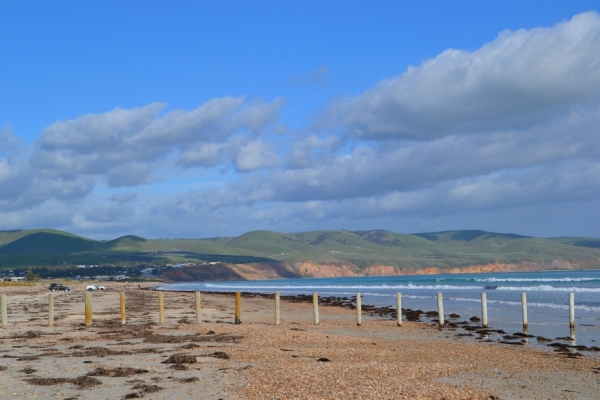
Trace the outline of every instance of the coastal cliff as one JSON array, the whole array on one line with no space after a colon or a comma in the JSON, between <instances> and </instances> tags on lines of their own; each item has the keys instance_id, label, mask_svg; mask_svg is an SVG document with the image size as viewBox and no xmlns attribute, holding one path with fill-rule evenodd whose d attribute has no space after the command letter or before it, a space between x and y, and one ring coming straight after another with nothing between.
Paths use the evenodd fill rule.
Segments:
<instances>
[{"instance_id":1,"label":"coastal cliff","mask_svg":"<svg viewBox=\"0 0 600 400\"><path fill-rule=\"evenodd\" d=\"M288 264L283 262L273 263L228 264L186 267L165 272L162 276L167 279L174 282L189 281L219 281L242 280L259 280L293 278L318 278L341 277L376 276L414 275L455 274L478 273L518 272L530 272L560 270L576 270L596 268L600 267L600 261L596 264L573 261L557 260L547 263L524 262L518 263L503 263L499 262L477 265L469 265L461 267L445 268L434 266L404 269L388 265L377 263L362 268L352 263L329 260L322 262L305 261Z\"/></svg>"}]
</instances>

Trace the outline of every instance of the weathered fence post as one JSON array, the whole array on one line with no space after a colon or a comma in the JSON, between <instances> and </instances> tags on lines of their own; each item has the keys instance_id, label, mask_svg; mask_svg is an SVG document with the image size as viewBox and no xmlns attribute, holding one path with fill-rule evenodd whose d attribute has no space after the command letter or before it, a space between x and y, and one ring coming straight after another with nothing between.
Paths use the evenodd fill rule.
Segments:
<instances>
[{"instance_id":1,"label":"weathered fence post","mask_svg":"<svg viewBox=\"0 0 600 400\"><path fill-rule=\"evenodd\" d=\"M402 310L401 305L402 307L401 293L397 293L396 295L397 315L397 325L398 327L402 326Z\"/></svg>"},{"instance_id":2,"label":"weathered fence post","mask_svg":"<svg viewBox=\"0 0 600 400\"><path fill-rule=\"evenodd\" d=\"M236 291L235 296L235 319L234 323L237 324L241 324L241 293Z\"/></svg>"},{"instance_id":3,"label":"weathered fence post","mask_svg":"<svg viewBox=\"0 0 600 400\"><path fill-rule=\"evenodd\" d=\"M86 292L85 295L85 326L89 327L90 326L92 325L92 293L90 292Z\"/></svg>"},{"instance_id":4,"label":"weathered fence post","mask_svg":"<svg viewBox=\"0 0 600 400\"><path fill-rule=\"evenodd\" d=\"M48 318L48 327L53 327L54 325L54 308L53 293L49 293L48 296L48 307L49 311Z\"/></svg>"},{"instance_id":5,"label":"weathered fence post","mask_svg":"<svg viewBox=\"0 0 600 400\"><path fill-rule=\"evenodd\" d=\"M444 324L444 319L443 300L442 293L438 293L437 295L438 309L439 325L441 328Z\"/></svg>"},{"instance_id":6,"label":"weathered fence post","mask_svg":"<svg viewBox=\"0 0 600 400\"><path fill-rule=\"evenodd\" d=\"M164 294L163 292L159 292L158 294L159 308L159 324L164 324L164 318L165 320L164 313Z\"/></svg>"},{"instance_id":7,"label":"weathered fence post","mask_svg":"<svg viewBox=\"0 0 600 400\"><path fill-rule=\"evenodd\" d=\"M195 304L196 320L196 324L200 324L201 322L201 293L199 292L195 292Z\"/></svg>"},{"instance_id":8,"label":"weathered fence post","mask_svg":"<svg viewBox=\"0 0 600 400\"><path fill-rule=\"evenodd\" d=\"M7 327L7 309L6 294L0 294L0 303L1 323L1 328L6 329Z\"/></svg>"},{"instance_id":9,"label":"weathered fence post","mask_svg":"<svg viewBox=\"0 0 600 400\"><path fill-rule=\"evenodd\" d=\"M574 299L574 293L570 293L569 296L569 310L570 330L570 336L573 341L575 338L575 320Z\"/></svg>"},{"instance_id":10,"label":"weathered fence post","mask_svg":"<svg viewBox=\"0 0 600 400\"><path fill-rule=\"evenodd\" d=\"M357 293L356 296L356 301L357 321L357 326L361 326L362 325L361 298L361 293Z\"/></svg>"},{"instance_id":11,"label":"weathered fence post","mask_svg":"<svg viewBox=\"0 0 600 400\"><path fill-rule=\"evenodd\" d=\"M276 292L275 293L275 325L279 325L280 323L280 292L278 291Z\"/></svg>"},{"instance_id":12,"label":"weathered fence post","mask_svg":"<svg viewBox=\"0 0 600 400\"><path fill-rule=\"evenodd\" d=\"M524 333L527 333L528 329L527 307L527 303L526 294L524 291L521 296L522 304L522 309L523 325L523 329Z\"/></svg>"},{"instance_id":13,"label":"weathered fence post","mask_svg":"<svg viewBox=\"0 0 600 400\"><path fill-rule=\"evenodd\" d=\"M481 296L482 318L482 326L485 328L489 327L488 326L488 321L487 304L487 300L486 293L482 291Z\"/></svg>"},{"instance_id":14,"label":"weathered fence post","mask_svg":"<svg viewBox=\"0 0 600 400\"><path fill-rule=\"evenodd\" d=\"M314 324L317 325L319 324L319 319L318 300L318 292L313 292L313 310Z\"/></svg>"},{"instance_id":15,"label":"weathered fence post","mask_svg":"<svg viewBox=\"0 0 600 400\"><path fill-rule=\"evenodd\" d=\"M125 298L125 294L124 292L120 292L120 310L121 320L121 324L124 325L126 324L126 317Z\"/></svg>"}]
</instances>

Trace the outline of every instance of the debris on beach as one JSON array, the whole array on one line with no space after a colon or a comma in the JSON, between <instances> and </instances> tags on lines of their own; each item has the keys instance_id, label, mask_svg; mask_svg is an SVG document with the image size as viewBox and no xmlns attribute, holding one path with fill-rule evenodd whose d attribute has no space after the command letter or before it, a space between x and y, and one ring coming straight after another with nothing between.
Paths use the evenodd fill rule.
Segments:
<instances>
[{"instance_id":1,"label":"debris on beach","mask_svg":"<svg viewBox=\"0 0 600 400\"><path fill-rule=\"evenodd\" d=\"M112 369L108 368L98 367L93 371L87 374L87 376L96 376L119 377L127 377L133 375L148 373L149 371L145 369L140 368L122 367L117 367Z\"/></svg>"},{"instance_id":2,"label":"debris on beach","mask_svg":"<svg viewBox=\"0 0 600 400\"><path fill-rule=\"evenodd\" d=\"M74 378L31 378L26 380L29 384L41 386L48 386L59 385L69 383L76 385L80 389L84 389L96 386L102 384L101 380L87 376L81 376Z\"/></svg>"},{"instance_id":3,"label":"debris on beach","mask_svg":"<svg viewBox=\"0 0 600 400\"><path fill-rule=\"evenodd\" d=\"M230 359L230 357L227 353L219 351L220 352L215 352L207 356L220 359Z\"/></svg>"},{"instance_id":4,"label":"debris on beach","mask_svg":"<svg viewBox=\"0 0 600 400\"><path fill-rule=\"evenodd\" d=\"M176 354L169 356L166 360L161 363L163 364L192 364L197 362L196 357L197 356L182 354Z\"/></svg>"}]
</instances>

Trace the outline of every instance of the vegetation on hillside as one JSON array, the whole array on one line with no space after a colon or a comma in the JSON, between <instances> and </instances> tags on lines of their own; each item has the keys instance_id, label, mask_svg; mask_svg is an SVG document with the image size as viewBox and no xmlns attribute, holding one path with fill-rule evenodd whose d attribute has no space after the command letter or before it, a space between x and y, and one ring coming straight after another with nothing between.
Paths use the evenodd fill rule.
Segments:
<instances>
[{"instance_id":1,"label":"vegetation on hillside","mask_svg":"<svg viewBox=\"0 0 600 400\"><path fill-rule=\"evenodd\" d=\"M399 270L412 270L428 267L444 269L486 264L535 264L547 269L558 269L567 262L581 269L600 267L600 238L558 238L544 239L513 234L503 234L472 230L403 234L381 230L355 231L340 230L293 233L280 233L269 231L252 231L237 237L200 239L166 239L150 240L135 236L125 236L109 241L97 241L59 231L38 229L39 230L0 231L0 269L42 267L49 269L85 264L124 266L144 266L156 264L179 263L190 265L215 262L234 265L245 264L283 265L292 266L303 263L339 265L350 264L360 269L379 265L392 267Z\"/></svg>"}]
</instances>

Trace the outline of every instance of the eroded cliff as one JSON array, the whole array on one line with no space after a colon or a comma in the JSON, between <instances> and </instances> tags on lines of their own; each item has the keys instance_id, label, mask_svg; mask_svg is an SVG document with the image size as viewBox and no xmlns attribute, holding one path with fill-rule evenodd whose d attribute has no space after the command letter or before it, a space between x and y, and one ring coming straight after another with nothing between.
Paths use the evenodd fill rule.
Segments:
<instances>
[{"instance_id":1,"label":"eroded cliff","mask_svg":"<svg viewBox=\"0 0 600 400\"><path fill-rule=\"evenodd\" d=\"M463 267L443 268L432 266L421 268L415 268L403 269L388 265L377 263L362 268L352 263L335 260L327 260L320 262L307 261L291 263L277 262L268 263L228 264L188 267L167 271L162 276L169 280L177 281L258 280L290 278L315 278L338 277L371 276L416 275L511 272L525 272L559 270L577 270L599 266L575 261L555 260L548 263L523 262L517 263L504 263L498 262L479 265L468 265Z\"/></svg>"}]
</instances>

